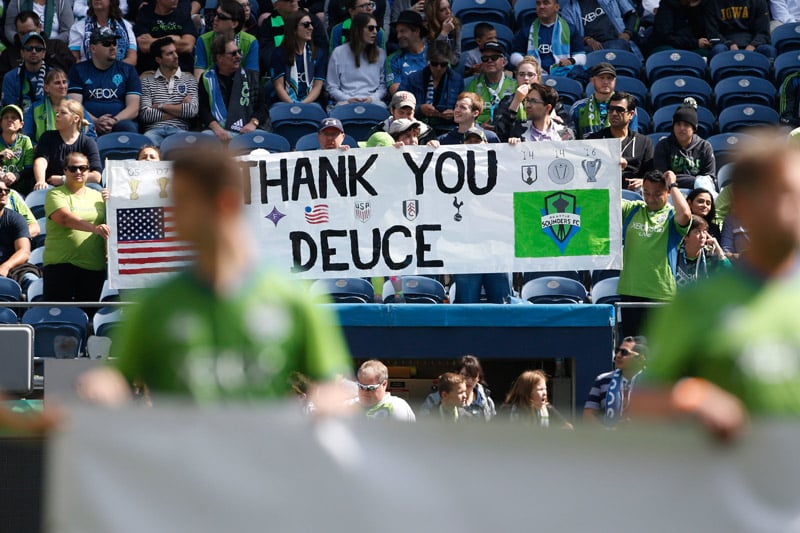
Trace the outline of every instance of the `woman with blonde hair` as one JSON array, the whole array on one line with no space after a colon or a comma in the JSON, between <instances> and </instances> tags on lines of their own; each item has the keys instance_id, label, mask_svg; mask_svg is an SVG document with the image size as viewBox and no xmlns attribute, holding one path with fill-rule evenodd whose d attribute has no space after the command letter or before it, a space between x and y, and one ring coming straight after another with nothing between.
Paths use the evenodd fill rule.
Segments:
<instances>
[{"instance_id":1,"label":"woman with blonde hair","mask_svg":"<svg viewBox=\"0 0 800 533\"><path fill-rule=\"evenodd\" d=\"M424 7L425 28L428 42L441 41L447 42L452 51L452 65L458 65L460 61L461 51L461 37L462 27L460 22L453 14L450 0L425 0Z\"/></svg>"},{"instance_id":2,"label":"woman with blonde hair","mask_svg":"<svg viewBox=\"0 0 800 533\"><path fill-rule=\"evenodd\" d=\"M87 157L89 168L84 179L88 183L100 183L102 167L96 142L82 131L88 126L88 122L83 118L84 114L83 106L78 101L65 99L60 102L55 114L55 130L46 131L41 137L34 154L33 172L35 181L34 189L45 189L49 185L58 186L65 183L64 161L68 153L81 152Z\"/></svg>"},{"instance_id":3,"label":"woman with blonde hair","mask_svg":"<svg viewBox=\"0 0 800 533\"><path fill-rule=\"evenodd\" d=\"M516 74L517 88L514 93L503 98L498 105L495 111L494 118L495 131L502 142L507 142L511 131L515 125L524 123L528 120L524 104L525 99L533 83L541 83L542 71L540 64L533 56L525 56L517 66Z\"/></svg>"},{"instance_id":4,"label":"woman with blonde hair","mask_svg":"<svg viewBox=\"0 0 800 533\"><path fill-rule=\"evenodd\" d=\"M548 428L557 427L565 429L573 429L572 425L548 402L547 387L547 376L540 370L529 370L524 372L517 378L507 396L504 405L504 409L509 419L514 422L521 422L538 427Z\"/></svg>"}]
</instances>

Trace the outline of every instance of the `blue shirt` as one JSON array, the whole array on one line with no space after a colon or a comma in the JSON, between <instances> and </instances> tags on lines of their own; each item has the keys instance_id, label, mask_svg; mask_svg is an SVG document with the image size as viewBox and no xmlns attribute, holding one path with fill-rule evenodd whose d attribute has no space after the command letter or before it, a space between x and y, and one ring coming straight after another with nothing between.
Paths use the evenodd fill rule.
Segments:
<instances>
[{"instance_id":1,"label":"blue shirt","mask_svg":"<svg viewBox=\"0 0 800 533\"><path fill-rule=\"evenodd\" d=\"M427 64L426 54L427 52L427 44L421 53L415 54L410 53L402 49L395 51L387 58L386 79L386 83L387 87L396 83L400 84L412 73L423 70Z\"/></svg>"},{"instance_id":2,"label":"blue shirt","mask_svg":"<svg viewBox=\"0 0 800 533\"><path fill-rule=\"evenodd\" d=\"M73 66L70 70L68 77L69 86L68 92L82 95L84 108L96 118L106 114L116 115L126 107L125 100L126 96L130 94L141 95L141 82L137 72L133 66L116 60L109 69L103 70L97 69L91 61L84 61Z\"/></svg>"},{"instance_id":3,"label":"blue shirt","mask_svg":"<svg viewBox=\"0 0 800 533\"><path fill-rule=\"evenodd\" d=\"M464 134L460 133L456 129L442 135L438 139L441 145L464 144ZM495 133L491 131L483 130L488 143L499 143L501 142Z\"/></svg>"},{"instance_id":4,"label":"blue shirt","mask_svg":"<svg viewBox=\"0 0 800 533\"><path fill-rule=\"evenodd\" d=\"M25 113L33 104L43 101L44 97L43 86L43 79L39 78L40 71L30 72L23 67L17 67L7 72L3 78L2 89L2 107L11 104L20 106ZM23 71L23 79L21 79L20 72Z\"/></svg>"}]
</instances>

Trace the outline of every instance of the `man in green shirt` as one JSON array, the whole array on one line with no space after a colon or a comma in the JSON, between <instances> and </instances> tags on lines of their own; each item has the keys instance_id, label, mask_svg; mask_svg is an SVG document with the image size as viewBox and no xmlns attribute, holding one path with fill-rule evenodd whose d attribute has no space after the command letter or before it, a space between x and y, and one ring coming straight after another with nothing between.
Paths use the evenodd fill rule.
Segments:
<instances>
[{"instance_id":1,"label":"man in green shirt","mask_svg":"<svg viewBox=\"0 0 800 533\"><path fill-rule=\"evenodd\" d=\"M738 265L678 293L673 302L654 315L649 334L652 350L648 374L650 381L668 386L678 381L669 395L663 391L660 403L680 412L694 413L714 432L726 435L741 429L745 419L743 407L756 414L794 416L800 415L800 317L797 312L797 303L800 299L800 150L777 137L758 138L744 147L733 169L733 210L750 232L751 246Z\"/></svg>"},{"instance_id":2,"label":"man in green shirt","mask_svg":"<svg viewBox=\"0 0 800 533\"><path fill-rule=\"evenodd\" d=\"M254 256L242 214L243 182L241 172L234 162L220 153L199 152L180 158L173 163L172 193L174 226L178 237L192 246L196 254L193 268L148 291L138 304L128 311L121 331L112 346L116 367L128 381L142 381L152 393L188 396L198 403L276 399L291 394L291 375L297 371L317 382L351 374L350 360L341 334L329 310L311 301L304 286L292 284L282 277L262 270Z\"/></svg>"}]
</instances>

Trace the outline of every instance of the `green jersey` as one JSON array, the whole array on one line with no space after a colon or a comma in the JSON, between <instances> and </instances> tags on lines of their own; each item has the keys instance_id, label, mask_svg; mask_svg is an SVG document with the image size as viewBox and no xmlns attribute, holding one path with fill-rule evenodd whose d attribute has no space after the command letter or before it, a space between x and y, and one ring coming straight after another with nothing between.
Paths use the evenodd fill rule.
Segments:
<instances>
[{"instance_id":1,"label":"green jersey","mask_svg":"<svg viewBox=\"0 0 800 533\"><path fill-rule=\"evenodd\" d=\"M130 380L141 379L154 393L186 395L201 403L221 401L281 398L290 393L289 377L292 372L299 372L316 381L351 374L351 362L342 337L328 308L312 302L304 286L288 283L284 278L263 272L248 274L231 294L219 296L190 272L185 272L149 291L137 305L126 312L125 321L113 345L119 370Z\"/></svg>"},{"instance_id":2,"label":"green jersey","mask_svg":"<svg viewBox=\"0 0 800 533\"><path fill-rule=\"evenodd\" d=\"M23 197L15 190L11 189L9 192L9 198L8 207L15 211L24 217L28 225L35 223L37 220L30 209L25 202Z\"/></svg>"},{"instance_id":3,"label":"green jersey","mask_svg":"<svg viewBox=\"0 0 800 533\"><path fill-rule=\"evenodd\" d=\"M12 158L0 161L0 170L3 173L12 173L19 177L22 170L31 168L33 164L34 154L34 150L31 139L26 135L19 133L11 144L6 144L0 135L0 151L8 149L14 154Z\"/></svg>"},{"instance_id":4,"label":"green jersey","mask_svg":"<svg viewBox=\"0 0 800 533\"><path fill-rule=\"evenodd\" d=\"M684 227L680 226L675 219L673 207L667 203L660 211L650 212L643 201L632 201L622 200L622 214L624 223L623 236L625 243L623 250L623 264L618 287L618 294L664 301L672 298L676 290L675 269L680 243L689 230L690 224Z\"/></svg>"},{"instance_id":5,"label":"green jersey","mask_svg":"<svg viewBox=\"0 0 800 533\"><path fill-rule=\"evenodd\" d=\"M96 271L105 269L106 265L105 256L106 242L101 236L88 232L65 227L51 220L51 215L59 209L65 208L78 218L96 225L105 223L105 203L100 192L85 186L79 194L72 193L65 184L47 191L45 203L46 223L45 249L43 257L44 265L61 264L68 263L83 269Z\"/></svg>"},{"instance_id":6,"label":"green jersey","mask_svg":"<svg viewBox=\"0 0 800 533\"><path fill-rule=\"evenodd\" d=\"M707 379L740 398L753 413L800 415L800 318L797 313L797 303L800 299L800 274L796 273L789 278L764 282L739 268L731 268L679 292L672 303L655 312L648 333L652 355L648 361L648 379L670 384L686 375Z\"/></svg>"},{"instance_id":7,"label":"green jersey","mask_svg":"<svg viewBox=\"0 0 800 533\"><path fill-rule=\"evenodd\" d=\"M494 112L497 106L504 97L514 94L517 88L517 84L514 79L504 74L499 83L494 84L490 83L482 73L471 77L465 80L464 92L474 92L483 98L484 108L480 115L476 118L476 123L480 125L488 121L493 122L494 118Z\"/></svg>"}]
</instances>

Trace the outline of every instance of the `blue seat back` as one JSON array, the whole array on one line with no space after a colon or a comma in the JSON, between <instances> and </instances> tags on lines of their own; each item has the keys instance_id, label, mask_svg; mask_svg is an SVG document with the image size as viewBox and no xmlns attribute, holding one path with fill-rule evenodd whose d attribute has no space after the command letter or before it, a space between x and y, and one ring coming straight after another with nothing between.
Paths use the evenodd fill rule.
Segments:
<instances>
[{"instance_id":1,"label":"blue seat back","mask_svg":"<svg viewBox=\"0 0 800 533\"><path fill-rule=\"evenodd\" d=\"M34 356L39 357L72 358L80 356L83 352L88 326L88 317L81 309L73 307L41 307L28 309L24 314L21 322L30 325L34 328L35 335Z\"/></svg>"},{"instance_id":2,"label":"blue seat back","mask_svg":"<svg viewBox=\"0 0 800 533\"><path fill-rule=\"evenodd\" d=\"M280 135L263 131L255 131L233 137L228 146L229 152L234 156L247 154L256 149L264 149L272 153L281 153L290 151L291 147L288 141Z\"/></svg>"},{"instance_id":3,"label":"blue seat back","mask_svg":"<svg viewBox=\"0 0 800 533\"><path fill-rule=\"evenodd\" d=\"M748 127L766 125L777 125L779 122L779 114L773 109L762 105L754 104L738 104L722 110L719 116L719 128L721 133L732 132L738 129Z\"/></svg>"},{"instance_id":4,"label":"blue seat back","mask_svg":"<svg viewBox=\"0 0 800 533\"><path fill-rule=\"evenodd\" d=\"M123 319L123 308L115 307L105 307L98 309L93 318L93 330L95 335L100 336L110 337L114 329L119 326Z\"/></svg>"},{"instance_id":5,"label":"blue seat back","mask_svg":"<svg viewBox=\"0 0 800 533\"><path fill-rule=\"evenodd\" d=\"M559 100L563 105L568 106L573 104L584 97L584 86L578 81L567 77L559 76L542 76L542 83L553 88L558 92Z\"/></svg>"},{"instance_id":6,"label":"blue seat back","mask_svg":"<svg viewBox=\"0 0 800 533\"><path fill-rule=\"evenodd\" d=\"M615 90L629 93L636 97L637 103L637 108L644 107L649 109L648 90L644 83L639 79L623 75L619 75L616 79ZM587 97L594 93L594 85L589 81L585 87L585 94Z\"/></svg>"},{"instance_id":7,"label":"blue seat back","mask_svg":"<svg viewBox=\"0 0 800 533\"><path fill-rule=\"evenodd\" d=\"M312 294L327 294L332 301L336 303L373 303L374 299L374 289L371 283L361 278L334 278L318 280L312 284L311 289Z\"/></svg>"},{"instance_id":8,"label":"blue seat back","mask_svg":"<svg viewBox=\"0 0 800 533\"><path fill-rule=\"evenodd\" d=\"M136 159L139 151L145 145L152 144L151 140L143 134L124 132L109 132L97 138L97 145L100 156L101 162L104 166L106 159L118 160L131 159Z\"/></svg>"},{"instance_id":9,"label":"blue seat back","mask_svg":"<svg viewBox=\"0 0 800 533\"><path fill-rule=\"evenodd\" d=\"M652 131L653 127L652 118L644 107L637 107L636 111L636 115L638 122L638 132L647 135Z\"/></svg>"},{"instance_id":10,"label":"blue seat back","mask_svg":"<svg viewBox=\"0 0 800 533\"><path fill-rule=\"evenodd\" d=\"M475 26L480 22L470 22L462 25L461 38L462 51L466 51L476 47L477 45L474 38L474 34ZM499 42L503 44L509 54L510 52L514 37L514 33L512 29L504 24L496 23L493 25L496 31L498 43Z\"/></svg>"},{"instance_id":11,"label":"blue seat back","mask_svg":"<svg viewBox=\"0 0 800 533\"><path fill-rule=\"evenodd\" d=\"M771 38L772 45L776 48L778 55L790 51L800 50L800 22L794 22L792 23L785 23L779 26L772 31Z\"/></svg>"},{"instance_id":12,"label":"blue seat back","mask_svg":"<svg viewBox=\"0 0 800 533\"><path fill-rule=\"evenodd\" d=\"M765 56L754 51L738 50L729 50L716 55L711 59L709 67L711 79L714 84L727 77L746 75L767 78L770 71L770 60Z\"/></svg>"},{"instance_id":13,"label":"blue seat back","mask_svg":"<svg viewBox=\"0 0 800 533\"><path fill-rule=\"evenodd\" d=\"M20 285L15 281L6 277L0 277L0 301L13 302L20 301L22 293Z\"/></svg>"},{"instance_id":14,"label":"blue seat back","mask_svg":"<svg viewBox=\"0 0 800 533\"><path fill-rule=\"evenodd\" d=\"M741 146L741 143L753 137L743 133L730 132L728 133L720 133L712 136L706 139L711 145L715 155L717 170L731 159L732 154Z\"/></svg>"},{"instance_id":15,"label":"blue seat back","mask_svg":"<svg viewBox=\"0 0 800 533\"><path fill-rule=\"evenodd\" d=\"M464 23L477 22L486 21L494 24L497 23L505 25L509 24L509 17L512 11L511 4L506 0L454 0L452 7L453 14Z\"/></svg>"},{"instance_id":16,"label":"blue seat back","mask_svg":"<svg viewBox=\"0 0 800 533\"><path fill-rule=\"evenodd\" d=\"M328 116L319 104L313 103L308 104L279 102L271 106L269 111L273 132L284 137L293 148L298 139L304 135L317 132L321 121Z\"/></svg>"},{"instance_id":17,"label":"blue seat back","mask_svg":"<svg viewBox=\"0 0 800 533\"><path fill-rule=\"evenodd\" d=\"M19 319L17 315L13 309L2 307L0 307L0 324L19 324Z\"/></svg>"},{"instance_id":18,"label":"blue seat back","mask_svg":"<svg viewBox=\"0 0 800 533\"><path fill-rule=\"evenodd\" d=\"M704 79L707 67L705 60L702 56L694 52L681 50L666 50L651 54L646 61L645 67L647 78L651 83L662 77L675 75L688 76L692 76Z\"/></svg>"},{"instance_id":19,"label":"blue seat back","mask_svg":"<svg viewBox=\"0 0 800 533\"><path fill-rule=\"evenodd\" d=\"M610 277L600 280L594 284L591 291L592 303L597 304L612 304L621 300L620 296L617 289L619 280L619 277Z\"/></svg>"},{"instance_id":20,"label":"blue seat back","mask_svg":"<svg viewBox=\"0 0 800 533\"><path fill-rule=\"evenodd\" d=\"M652 143L654 148L661 140L667 138L672 133L670 132L659 131L661 132L656 132L648 134L648 136Z\"/></svg>"},{"instance_id":21,"label":"blue seat back","mask_svg":"<svg viewBox=\"0 0 800 533\"><path fill-rule=\"evenodd\" d=\"M585 302L587 297L586 290L582 283L572 279L555 276L548 276L540 278L534 279L526 283L523 287L521 293L521 298L535 304L579 304Z\"/></svg>"},{"instance_id":22,"label":"blue seat back","mask_svg":"<svg viewBox=\"0 0 800 533\"><path fill-rule=\"evenodd\" d=\"M776 89L772 83L767 79L749 76L738 76L726 78L717 83L714 88L716 107L719 110L732 105L749 103L770 106L774 106L776 95Z\"/></svg>"},{"instance_id":23,"label":"blue seat back","mask_svg":"<svg viewBox=\"0 0 800 533\"><path fill-rule=\"evenodd\" d=\"M25 203L31 210L33 214L37 219L45 216L45 211L44 207L47 193L52 187L49 187L45 189L34 190L25 197Z\"/></svg>"},{"instance_id":24,"label":"blue seat back","mask_svg":"<svg viewBox=\"0 0 800 533\"><path fill-rule=\"evenodd\" d=\"M696 99L699 106L710 107L712 100L712 88L706 81L698 78L687 76L669 76L661 78L652 83L650 90L651 101L653 109L657 109L663 106L677 103L681 104L686 97L692 97Z\"/></svg>"},{"instance_id":25,"label":"blue seat back","mask_svg":"<svg viewBox=\"0 0 800 533\"><path fill-rule=\"evenodd\" d=\"M366 140L373 128L378 124L382 123L389 116L389 112L386 107L376 104L368 104L359 103L355 104L349 104L337 105L331 112L331 117L337 118L341 121L346 133L358 141Z\"/></svg>"},{"instance_id":26,"label":"blue seat back","mask_svg":"<svg viewBox=\"0 0 800 533\"><path fill-rule=\"evenodd\" d=\"M172 160L183 151L189 151L195 153L206 150L222 150L222 144L215 135L197 132L180 132L171 135L165 138L160 146L161 156L162 160Z\"/></svg>"},{"instance_id":27,"label":"blue seat back","mask_svg":"<svg viewBox=\"0 0 800 533\"><path fill-rule=\"evenodd\" d=\"M612 64L615 68L618 76L623 75L641 79L643 66L642 62L636 54L623 50L598 50L587 53L585 69L589 70L594 66L602 62L606 62Z\"/></svg>"},{"instance_id":28,"label":"blue seat back","mask_svg":"<svg viewBox=\"0 0 800 533\"><path fill-rule=\"evenodd\" d=\"M406 303L443 303L445 296L445 291L444 287L441 283L434 279L423 276L402 276L403 295Z\"/></svg>"},{"instance_id":29,"label":"blue seat back","mask_svg":"<svg viewBox=\"0 0 800 533\"><path fill-rule=\"evenodd\" d=\"M514 3L514 18L516 23L516 27L523 31L527 31L537 15L536 12L536 0L516 0Z\"/></svg>"},{"instance_id":30,"label":"blue seat back","mask_svg":"<svg viewBox=\"0 0 800 533\"><path fill-rule=\"evenodd\" d=\"M785 78L789 75L800 70L800 51L790 51L781 54L775 59L773 67L776 85L779 88Z\"/></svg>"},{"instance_id":31,"label":"blue seat back","mask_svg":"<svg viewBox=\"0 0 800 533\"><path fill-rule=\"evenodd\" d=\"M653 130L658 131L671 132L674 113L681 104L671 104L656 110L653 116ZM700 106L697 110L698 114L698 128L696 133L705 139L714 133L715 116L708 108Z\"/></svg>"}]
</instances>

